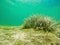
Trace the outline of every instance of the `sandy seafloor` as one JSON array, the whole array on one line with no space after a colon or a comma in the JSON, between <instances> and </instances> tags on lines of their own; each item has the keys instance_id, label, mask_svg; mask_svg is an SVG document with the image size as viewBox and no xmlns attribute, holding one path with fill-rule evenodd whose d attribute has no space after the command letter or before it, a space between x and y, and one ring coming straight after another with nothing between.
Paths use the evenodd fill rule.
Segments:
<instances>
[{"instance_id":1,"label":"sandy seafloor","mask_svg":"<svg viewBox=\"0 0 60 45\"><path fill-rule=\"evenodd\" d=\"M21 27L20 26L16 27L17 26L13 27L9 27L5 26L7 27L1 26L0 27L0 45L60 45L60 38L57 33L53 33L40 31L36 31L33 29L21 29Z\"/></svg>"}]
</instances>

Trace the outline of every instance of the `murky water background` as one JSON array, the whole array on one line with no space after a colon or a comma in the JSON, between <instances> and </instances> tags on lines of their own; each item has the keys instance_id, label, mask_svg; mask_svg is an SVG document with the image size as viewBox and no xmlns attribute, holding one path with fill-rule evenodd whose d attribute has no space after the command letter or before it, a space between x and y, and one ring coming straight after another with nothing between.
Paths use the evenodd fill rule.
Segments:
<instances>
[{"instance_id":1,"label":"murky water background","mask_svg":"<svg viewBox=\"0 0 60 45\"><path fill-rule=\"evenodd\" d=\"M13 26L17 26L22 24L24 20L24 18L26 18L34 14L42 14L55 18L56 20L60 20L60 0L0 0L0 25L6 25Z\"/></svg>"}]
</instances>

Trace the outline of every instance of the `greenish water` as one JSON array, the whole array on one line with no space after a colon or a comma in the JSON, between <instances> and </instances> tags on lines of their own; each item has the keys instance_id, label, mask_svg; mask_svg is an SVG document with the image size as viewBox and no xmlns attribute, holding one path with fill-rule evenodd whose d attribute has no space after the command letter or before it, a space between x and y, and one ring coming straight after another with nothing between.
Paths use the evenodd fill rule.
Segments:
<instances>
[{"instance_id":1,"label":"greenish water","mask_svg":"<svg viewBox=\"0 0 60 45\"><path fill-rule=\"evenodd\" d=\"M34 14L43 14L51 17L57 19L55 20L60 20L60 0L28 0L30 1L26 0L0 0L0 25L5 25L9 26L7 25L12 26L16 26L20 25L24 22L24 18L26 18Z\"/></svg>"}]
</instances>

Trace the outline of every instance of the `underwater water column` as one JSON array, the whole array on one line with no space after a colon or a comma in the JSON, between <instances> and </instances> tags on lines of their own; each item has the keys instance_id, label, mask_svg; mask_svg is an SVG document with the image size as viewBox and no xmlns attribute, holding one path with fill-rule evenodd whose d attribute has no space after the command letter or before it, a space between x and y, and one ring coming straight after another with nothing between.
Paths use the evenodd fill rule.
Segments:
<instances>
[{"instance_id":1,"label":"underwater water column","mask_svg":"<svg viewBox=\"0 0 60 45\"><path fill-rule=\"evenodd\" d=\"M32 15L37 14L42 14L48 16L49 16L56 19L56 20L60 20L60 0L0 0L0 25L14 26L18 26L22 24L25 18L26 18Z\"/></svg>"}]
</instances>

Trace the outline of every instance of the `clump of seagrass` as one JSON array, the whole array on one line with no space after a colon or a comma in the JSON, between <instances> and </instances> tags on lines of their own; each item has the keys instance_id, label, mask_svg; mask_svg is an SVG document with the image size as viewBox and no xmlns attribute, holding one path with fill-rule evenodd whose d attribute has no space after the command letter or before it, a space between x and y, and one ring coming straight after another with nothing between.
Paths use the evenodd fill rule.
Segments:
<instances>
[{"instance_id":1,"label":"clump of seagrass","mask_svg":"<svg viewBox=\"0 0 60 45\"><path fill-rule=\"evenodd\" d=\"M35 16L32 16L26 19L26 20L23 26L23 29L27 29L31 28L35 29L40 30L51 32L57 30L58 26L59 24L60 26L60 24L52 19L52 18L44 16L37 15L33 15Z\"/></svg>"}]
</instances>

